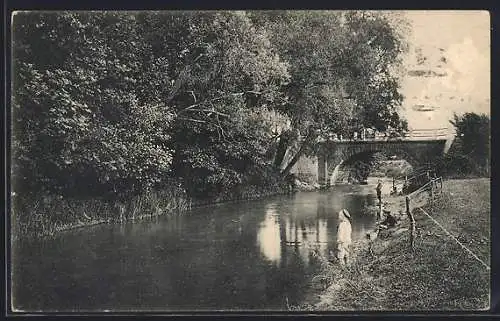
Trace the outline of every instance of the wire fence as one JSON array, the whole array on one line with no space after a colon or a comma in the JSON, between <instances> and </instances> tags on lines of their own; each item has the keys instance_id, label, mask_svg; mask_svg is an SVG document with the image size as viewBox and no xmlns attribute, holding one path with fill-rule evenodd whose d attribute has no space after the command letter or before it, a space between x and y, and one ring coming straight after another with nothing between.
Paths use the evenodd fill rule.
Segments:
<instances>
[{"instance_id":1,"label":"wire fence","mask_svg":"<svg viewBox=\"0 0 500 321\"><path fill-rule=\"evenodd\" d=\"M395 201L398 208L402 209L406 209L406 199L408 199L411 203L412 208L425 206L429 202L434 202L437 198L442 193L443 187L443 180L441 176L436 178L431 178L425 183L411 192L406 194L404 193L400 193L398 198Z\"/></svg>"},{"instance_id":2,"label":"wire fence","mask_svg":"<svg viewBox=\"0 0 500 321\"><path fill-rule=\"evenodd\" d=\"M441 194L443 189L443 181L442 177L433 177L428 169L423 173L418 173L410 178L406 177L400 193L396 193L398 197L392 200L393 206L396 206L400 213L405 213L409 220L410 224L410 247L413 252L414 249L414 243L416 231L415 220L411 208L420 207L426 205L429 201L434 202L435 198ZM381 219L383 215L383 208L382 203L380 203L377 218ZM397 188L393 180L393 191L395 192ZM413 191L409 192L409 187L412 187ZM408 183L410 180L412 183Z\"/></svg>"},{"instance_id":3,"label":"wire fence","mask_svg":"<svg viewBox=\"0 0 500 321\"><path fill-rule=\"evenodd\" d=\"M426 211L422 208L428 204L433 204L437 201L443 192L443 181L442 177L431 178L427 182L417 189L406 195L397 199L397 205L400 209L404 208L410 223L410 234L409 247L413 252L415 248L416 224L414 216L414 211L417 209L426 216L441 229L468 254L480 263L488 270L490 270L490 266L480 259L477 255L461 242ZM420 174L414 177L422 176L422 174Z\"/></svg>"},{"instance_id":4,"label":"wire fence","mask_svg":"<svg viewBox=\"0 0 500 321\"><path fill-rule=\"evenodd\" d=\"M463 249L470 255L480 263L488 270L491 270L490 266L487 264L482 260L474 253L462 243L445 228L428 213L422 208L420 206L418 209L424 214L428 217L438 226Z\"/></svg>"}]
</instances>

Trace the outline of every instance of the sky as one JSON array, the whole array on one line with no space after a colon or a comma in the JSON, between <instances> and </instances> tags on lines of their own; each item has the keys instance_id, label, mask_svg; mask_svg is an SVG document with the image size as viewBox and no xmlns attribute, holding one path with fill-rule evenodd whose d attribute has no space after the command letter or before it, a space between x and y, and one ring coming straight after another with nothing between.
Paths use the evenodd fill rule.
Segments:
<instances>
[{"instance_id":1,"label":"sky","mask_svg":"<svg viewBox=\"0 0 500 321\"><path fill-rule=\"evenodd\" d=\"M471 112L490 114L490 20L488 11L442 11L422 11L406 11L405 15L410 24L409 45L409 52L405 57L405 66L408 70L423 69L436 71L447 76L437 77L417 77L406 75L402 82L402 92L405 97L403 104L403 114L407 119L411 128L425 128L454 127L448 122L454 112L458 113ZM415 48L421 48L423 55L429 58L423 65L417 66ZM415 111L414 105L432 106L433 111ZM439 59L444 56L446 63Z\"/></svg>"}]
</instances>

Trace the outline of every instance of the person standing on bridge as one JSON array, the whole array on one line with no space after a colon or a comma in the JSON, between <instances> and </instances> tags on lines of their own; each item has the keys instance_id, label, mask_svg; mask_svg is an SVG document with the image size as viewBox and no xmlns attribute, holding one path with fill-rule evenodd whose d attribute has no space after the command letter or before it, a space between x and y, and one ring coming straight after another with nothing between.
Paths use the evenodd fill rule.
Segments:
<instances>
[{"instance_id":1,"label":"person standing on bridge","mask_svg":"<svg viewBox=\"0 0 500 321\"><path fill-rule=\"evenodd\" d=\"M377 197L379 201L379 204L383 203L382 202L381 198L382 188L382 181L380 180L378 180L378 183L376 189Z\"/></svg>"}]
</instances>

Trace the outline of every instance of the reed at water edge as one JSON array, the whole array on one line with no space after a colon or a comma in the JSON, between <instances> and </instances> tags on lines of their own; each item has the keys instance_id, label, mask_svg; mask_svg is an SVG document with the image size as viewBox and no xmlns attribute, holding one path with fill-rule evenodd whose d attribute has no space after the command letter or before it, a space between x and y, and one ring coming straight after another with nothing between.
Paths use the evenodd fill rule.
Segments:
<instances>
[{"instance_id":1,"label":"reed at water edge","mask_svg":"<svg viewBox=\"0 0 500 321\"><path fill-rule=\"evenodd\" d=\"M11 199L11 234L12 240L29 239L54 235L59 232L75 228L105 223L122 222L129 220L140 219L165 215L176 215L188 209L189 201L185 194L179 189L172 188L168 190L154 191L134 196L127 200L115 200L95 198L82 199L46 194L14 195Z\"/></svg>"}]
</instances>

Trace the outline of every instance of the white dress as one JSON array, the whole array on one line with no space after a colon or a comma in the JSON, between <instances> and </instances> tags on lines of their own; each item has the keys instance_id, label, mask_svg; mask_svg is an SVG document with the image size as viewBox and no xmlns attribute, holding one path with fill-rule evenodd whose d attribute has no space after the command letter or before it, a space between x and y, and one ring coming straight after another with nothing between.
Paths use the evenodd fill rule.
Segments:
<instances>
[{"instance_id":1,"label":"white dress","mask_svg":"<svg viewBox=\"0 0 500 321\"><path fill-rule=\"evenodd\" d=\"M340 222L338 226L337 235L337 257L341 264L347 263L349 256L349 248L352 242L351 236L352 230L351 224L347 218L343 218Z\"/></svg>"}]
</instances>

